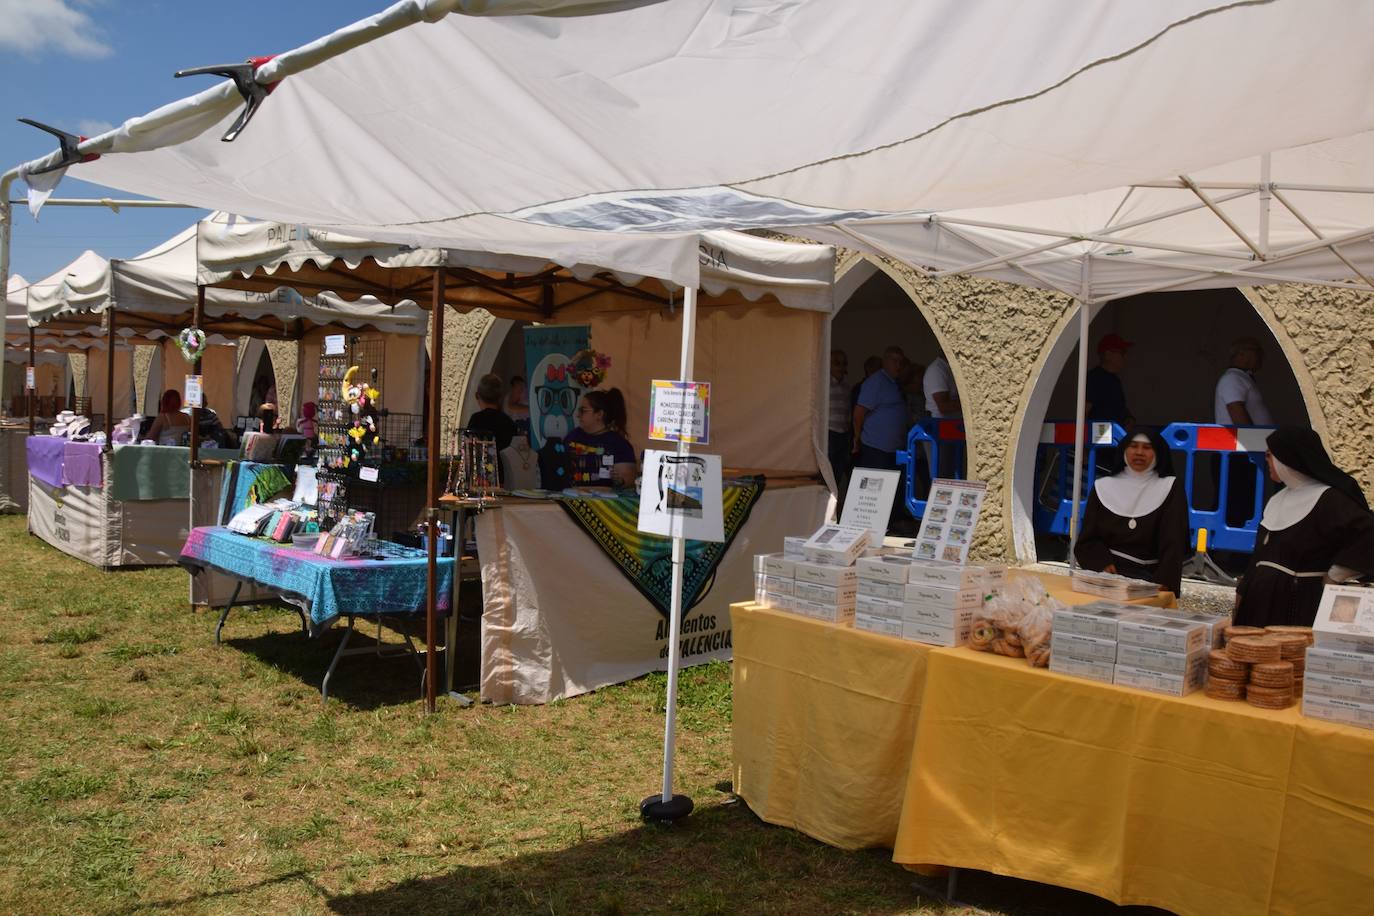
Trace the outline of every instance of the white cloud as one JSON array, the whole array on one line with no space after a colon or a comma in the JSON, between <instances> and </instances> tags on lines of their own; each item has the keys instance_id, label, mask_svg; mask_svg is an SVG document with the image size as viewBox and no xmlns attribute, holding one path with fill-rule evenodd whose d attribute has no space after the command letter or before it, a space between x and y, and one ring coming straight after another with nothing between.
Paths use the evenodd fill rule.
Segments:
<instances>
[{"instance_id":1,"label":"white cloud","mask_svg":"<svg viewBox=\"0 0 1374 916\"><path fill-rule=\"evenodd\" d=\"M96 119L83 119L77 122L77 133L87 137L94 137L114 129L114 125L108 121Z\"/></svg>"},{"instance_id":2,"label":"white cloud","mask_svg":"<svg viewBox=\"0 0 1374 916\"><path fill-rule=\"evenodd\" d=\"M104 34L87 13L74 7L91 5L83 0L0 0L0 50L13 51L32 57L48 52L86 58L98 58L110 55L114 51L105 39Z\"/></svg>"}]
</instances>

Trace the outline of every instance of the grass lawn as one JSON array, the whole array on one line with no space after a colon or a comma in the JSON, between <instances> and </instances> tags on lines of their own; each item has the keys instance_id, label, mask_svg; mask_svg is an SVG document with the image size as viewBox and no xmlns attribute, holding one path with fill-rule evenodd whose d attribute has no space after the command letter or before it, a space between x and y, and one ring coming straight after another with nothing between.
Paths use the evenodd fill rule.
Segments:
<instances>
[{"instance_id":1,"label":"grass lawn","mask_svg":"<svg viewBox=\"0 0 1374 916\"><path fill-rule=\"evenodd\" d=\"M179 568L101 573L26 535L23 518L0 518L0 578L0 912L513 913L942 913L916 897L907 874L882 851L845 853L762 823L730 797L730 667L719 663L683 673L679 784L699 805L686 826L671 831L641 826L637 805L659 782L664 677L654 676L547 707L442 707L435 717L422 716L413 662L362 657L341 662L338 698L323 709L317 687L339 634L308 643L289 611L242 612L229 620L224 647L212 645L213 618L187 609L187 577Z\"/></svg>"}]
</instances>

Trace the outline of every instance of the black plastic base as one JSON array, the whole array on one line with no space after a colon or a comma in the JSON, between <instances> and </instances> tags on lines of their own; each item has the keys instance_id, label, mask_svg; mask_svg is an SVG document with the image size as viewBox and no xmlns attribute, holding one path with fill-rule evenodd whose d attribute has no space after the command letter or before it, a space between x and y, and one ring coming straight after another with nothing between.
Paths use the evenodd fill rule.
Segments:
<instances>
[{"instance_id":1,"label":"black plastic base","mask_svg":"<svg viewBox=\"0 0 1374 916\"><path fill-rule=\"evenodd\" d=\"M666 825L670 825L688 816L694 808L693 800L684 795L675 795L667 802L662 801L662 794L655 794L643 800L640 806L641 818L647 822Z\"/></svg>"}]
</instances>

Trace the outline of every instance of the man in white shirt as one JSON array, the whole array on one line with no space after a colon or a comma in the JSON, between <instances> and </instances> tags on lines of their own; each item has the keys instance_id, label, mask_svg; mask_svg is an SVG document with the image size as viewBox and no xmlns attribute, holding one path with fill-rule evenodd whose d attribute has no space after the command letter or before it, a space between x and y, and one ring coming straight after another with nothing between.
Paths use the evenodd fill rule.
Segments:
<instances>
[{"instance_id":1,"label":"man in white shirt","mask_svg":"<svg viewBox=\"0 0 1374 916\"><path fill-rule=\"evenodd\" d=\"M942 355L931 362L923 374L922 384L927 410L932 417L941 418L957 417L961 415L961 405L950 365Z\"/></svg>"},{"instance_id":2,"label":"man in white shirt","mask_svg":"<svg viewBox=\"0 0 1374 916\"><path fill-rule=\"evenodd\" d=\"M1242 336L1231 343L1231 365L1221 376L1216 386L1214 400L1215 424L1228 426L1273 425L1273 419L1252 375L1262 367L1263 351L1259 340Z\"/></svg>"},{"instance_id":3,"label":"man in white shirt","mask_svg":"<svg viewBox=\"0 0 1374 916\"><path fill-rule=\"evenodd\" d=\"M1273 418L1252 375L1262 367L1263 349L1259 341L1250 337L1240 337L1231 343L1231 364L1217 382L1214 398L1215 424L1226 426L1273 426ZM1218 455L1212 464L1216 480L1220 481L1220 461L1230 461L1229 481L1226 497L1226 522L1232 527L1242 527L1256 514L1255 503L1257 479L1264 476L1257 471L1263 467L1251 460L1251 456L1238 454L1227 456Z\"/></svg>"}]
</instances>

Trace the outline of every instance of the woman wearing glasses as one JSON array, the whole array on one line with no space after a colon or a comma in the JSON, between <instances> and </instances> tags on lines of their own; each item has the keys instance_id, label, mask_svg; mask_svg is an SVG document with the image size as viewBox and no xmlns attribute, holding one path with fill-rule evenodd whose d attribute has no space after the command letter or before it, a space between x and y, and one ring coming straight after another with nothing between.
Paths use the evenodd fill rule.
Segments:
<instances>
[{"instance_id":1,"label":"woman wearing glasses","mask_svg":"<svg viewBox=\"0 0 1374 916\"><path fill-rule=\"evenodd\" d=\"M576 426L565 439L572 475L572 485L577 487L598 486L632 487L637 473L636 451L625 436L627 416L624 396L617 387L606 390L594 390L583 393L575 413Z\"/></svg>"}]
</instances>

